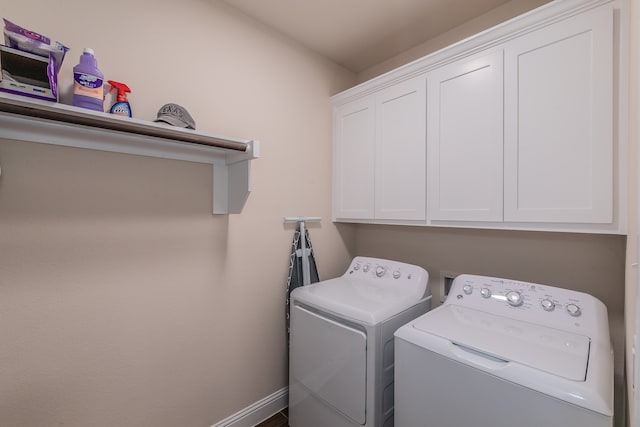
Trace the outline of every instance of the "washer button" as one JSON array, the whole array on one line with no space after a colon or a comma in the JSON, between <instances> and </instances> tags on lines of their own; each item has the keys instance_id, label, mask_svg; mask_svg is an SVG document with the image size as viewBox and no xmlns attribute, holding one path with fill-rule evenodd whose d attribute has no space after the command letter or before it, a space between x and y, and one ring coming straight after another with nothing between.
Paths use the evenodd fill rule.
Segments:
<instances>
[{"instance_id":1,"label":"washer button","mask_svg":"<svg viewBox=\"0 0 640 427\"><path fill-rule=\"evenodd\" d=\"M394 271L393 275L394 279L399 279L401 276L401 272L397 270L395 271Z\"/></svg>"},{"instance_id":2,"label":"washer button","mask_svg":"<svg viewBox=\"0 0 640 427\"><path fill-rule=\"evenodd\" d=\"M541 301L541 305L544 310L550 312L554 310L555 308L555 303L549 299L544 299Z\"/></svg>"},{"instance_id":3,"label":"washer button","mask_svg":"<svg viewBox=\"0 0 640 427\"><path fill-rule=\"evenodd\" d=\"M577 317L581 315L581 309L578 305L571 303L573 304L568 304L566 307L566 309L569 314L574 317Z\"/></svg>"},{"instance_id":4,"label":"washer button","mask_svg":"<svg viewBox=\"0 0 640 427\"><path fill-rule=\"evenodd\" d=\"M519 292L515 291L511 291L507 292L506 297L508 304L515 307L519 306L523 304L523 298L521 294Z\"/></svg>"},{"instance_id":5,"label":"washer button","mask_svg":"<svg viewBox=\"0 0 640 427\"><path fill-rule=\"evenodd\" d=\"M467 284L466 283L463 287L463 292L468 295L472 294L473 290L473 287L471 285Z\"/></svg>"},{"instance_id":6,"label":"washer button","mask_svg":"<svg viewBox=\"0 0 640 427\"><path fill-rule=\"evenodd\" d=\"M491 297L491 293L490 289L486 288L482 288L480 292L482 297L485 298L489 298Z\"/></svg>"}]
</instances>

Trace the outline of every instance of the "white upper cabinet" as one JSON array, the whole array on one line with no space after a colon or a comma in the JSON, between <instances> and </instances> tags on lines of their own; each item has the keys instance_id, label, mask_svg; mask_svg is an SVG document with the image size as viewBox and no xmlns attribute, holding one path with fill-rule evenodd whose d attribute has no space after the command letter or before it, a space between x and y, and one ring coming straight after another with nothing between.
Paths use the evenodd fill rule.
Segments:
<instances>
[{"instance_id":1,"label":"white upper cabinet","mask_svg":"<svg viewBox=\"0 0 640 427\"><path fill-rule=\"evenodd\" d=\"M503 66L502 49L461 60L438 69L428 75L428 200L430 219L435 220L493 221L502 221L503 210Z\"/></svg>"},{"instance_id":2,"label":"white upper cabinet","mask_svg":"<svg viewBox=\"0 0 640 427\"><path fill-rule=\"evenodd\" d=\"M376 94L376 156L375 179L375 218L390 220L426 220L426 215L426 172L425 168L426 154L426 100L425 89L426 83L424 77L418 77L383 90Z\"/></svg>"},{"instance_id":3,"label":"white upper cabinet","mask_svg":"<svg viewBox=\"0 0 640 427\"><path fill-rule=\"evenodd\" d=\"M334 219L425 221L426 216L426 133L426 116L425 79L419 77L398 84L336 108L334 114Z\"/></svg>"},{"instance_id":4,"label":"white upper cabinet","mask_svg":"<svg viewBox=\"0 0 640 427\"><path fill-rule=\"evenodd\" d=\"M557 0L334 96L334 220L355 222L571 232L625 233L627 204L628 60L628 0Z\"/></svg>"},{"instance_id":5,"label":"white upper cabinet","mask_svg":"<svg viewBox=\"0 0 640 427\"><path fill-rule=\"evenodd\" d=\"M599 8L552 25L505 43L505 221L591 223L611 223L613 219L613 169L614 165L613 98L613 14L611 8Z\"/></svg>"},{"instance_id":6,"label":"white upper cabinet","mask_svg":"<svg viewBox=\"0 0 640 427\"><path fill-rule=\"evenodd\" d=\"M333 198L334 214L335 218L354 219L372 219L374 215L375 119L375 99L371 96L345 105L335 110L334 117L334 169Z\"/></svg>"}]
</instances>

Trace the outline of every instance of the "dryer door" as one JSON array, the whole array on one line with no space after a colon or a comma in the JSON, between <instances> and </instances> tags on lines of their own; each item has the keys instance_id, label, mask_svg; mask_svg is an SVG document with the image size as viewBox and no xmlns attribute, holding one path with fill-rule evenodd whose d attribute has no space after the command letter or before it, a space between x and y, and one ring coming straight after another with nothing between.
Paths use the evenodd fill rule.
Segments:
<instances>
[{"instance_id":1,"label":"dryer door","mask_svg":"<svg viewBox=\"0 0 640 427\"><path fill-rule=\"evenodd\" d=\"M366 334L362 331L306 309L298 305L294 305L292 314L290 360L292 381L301 384L312 396L321 400L353 421L362 425L366 422Z\"/></svg>"}]
</instances>

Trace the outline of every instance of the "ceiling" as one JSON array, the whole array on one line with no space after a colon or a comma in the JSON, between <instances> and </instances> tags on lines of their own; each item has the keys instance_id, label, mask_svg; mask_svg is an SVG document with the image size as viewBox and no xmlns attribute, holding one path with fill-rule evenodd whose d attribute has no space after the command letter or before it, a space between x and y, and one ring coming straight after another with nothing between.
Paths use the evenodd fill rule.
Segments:
<instances>
[{"instance_id":1,"label":"ceiling","mask_svg":"<svg viewBox=\"0 0 640 427\"><path fill-rule=\"evenodd\" d=\"M229 5L352 71L358 73L395 56L490 10L509 2L509 0L220 0Z\"/></svg>"}]
</instances>

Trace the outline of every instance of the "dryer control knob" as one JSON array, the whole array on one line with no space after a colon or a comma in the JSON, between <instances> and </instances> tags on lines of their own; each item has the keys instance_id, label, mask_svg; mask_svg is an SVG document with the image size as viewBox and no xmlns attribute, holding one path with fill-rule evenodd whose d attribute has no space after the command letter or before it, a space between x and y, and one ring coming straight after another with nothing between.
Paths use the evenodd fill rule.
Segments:
<instances>
[{"instance_id":1,"label":"dryer control knob","mask_svg":"<svg viewBox=\"0 0 640 427\"><path fill-rule=\"evenodd\" d=\"M356 270L356 271L360 269L360 264L358 263L357 262L354 266L354 270Z\"/></svg>"},{"instance_id":2,"label":"dryer control knob","mask_svg":"<svg viewBox=\"0 0 640 427\"><path fill-rule=\"evenodd\" d=\"M383 277L386 272L386 268L382 266L377 266L375 272L377 277Z\"/></svg>"},{"instance_id":3,"label":"dryer control knob","mask_svg":"<svg viewBox=\"0 0 640 427\"><path fill-rule=\"evenodd\" d=\"M581 309L578 305L574 304L568 304L566 307L567 312L572 316L575 317L577 317L581 315Z\"/></svg>"},{"instance_id":4,"label":"dryer control knob","mask_svg":"<svg viewBox=\"0 0 640 427\"><path fill-rule=\"evenodd\" d=\"M544 310L550 312L554 310L555 308L555 303L549 299L544 299L541 301L541 305Z\"/></svg>"},{"instance_id":5,"label":"dryer control knob","mask_svg":"<svg viewBox=\"0 0 640 427\"><path fill-rule=\"evenodd\" d=\"M397 270L393 272L393 275L394 279L399 279L401 276L401 272Z\"/></svg>"},{"instance_id":6,"label":"dryer control knob","mask_svg":"<svg viewBox=\"0 0 640 427\"><path fill-rule=\"evenodd\" d=\"M463 287L463 292L468 295L472 294L473 290L473 287L471 285L467 284L466 283Z\"/></svg>"},{"instance_id":7,"label":"dryer control knob","mask_svg":"<svg viewBox=\"0 0 640 427\"><path fill-rule=\"evenodd\" d=\"M370 265L369 264L365 264L363 268L364 273L365 272L368 272L370 268Z\"/></svg>"},{"instance_id":8,"label":"dryer control knob","mask_svg":"<svg viewBox=\"0 0 640 427\"><path fill-rule=\"evenodd\" d=\"M506 297L508 304L515 307L522 305L524 300L522 296L519 292L515 291L511 291L507 292Z\"/></svg>"},{"instance_id":9,"label":"dryer control knob","mask_svg":"<svg viewBox=\"0 0 640 427\"><path fill-rule=\"evenodd\" d=\"M491 290L487 288L482 288L480 292L481 296L484 298L490 298L491 296Z\"/></svg>"}]
</instances>

